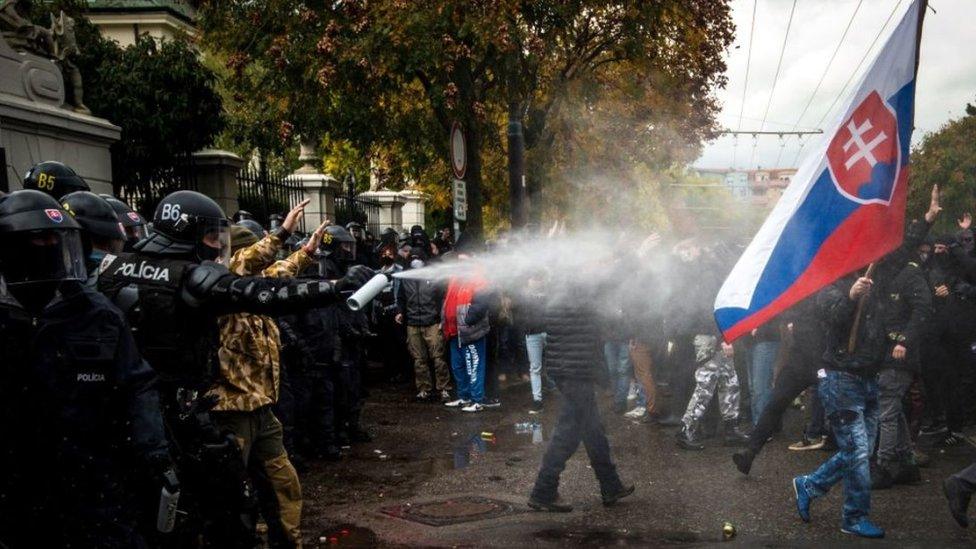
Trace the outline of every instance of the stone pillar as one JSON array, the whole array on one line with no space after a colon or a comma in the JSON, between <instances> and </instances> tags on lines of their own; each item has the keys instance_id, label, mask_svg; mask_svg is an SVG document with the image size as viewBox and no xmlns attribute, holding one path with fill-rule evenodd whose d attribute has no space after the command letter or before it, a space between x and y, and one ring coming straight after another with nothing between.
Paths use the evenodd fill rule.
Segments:
<instances>
[{"instance_id":1,"label":"stone pillar","mask_svg":"<svg viewBox=\"0 0 976 549\"><path fill-rule=\"evenodd\" d=\"M404 228L408 229L415 224L425 228L425 202L426 198L422 192L412 189L406 189L398 193L400 198L403 202L402 213L402 221Z\"/></svg>"},{"instance_id":2,"label":"stone pillar","mask_svg":"<svg viewBox=\"0 0 976 549\"><path fill-rule=\"evenodd\" d=\"M378 202L381 206L379 220L379 226L374 228L378 231L382 231L389 227L398 230L404 226L403 219L402 209L404 205L404 201L401 197L399 192L387 190L378 190L374 191L367 191L358 196Z\"/></svg>"},{"instance_id":3,"label":"stone pillar","mask_svg":"<svg viewBox=\"0 0 976 549\"><path fill-rule=\"evenodd\" d=\"M197 190L215 200L223 209L227 216L231 216L239 210L237 174L244 165L243 159L231 152L222 150L210 149L204 149L193 154L194 171L197 185Z\"/></svg>"},{"instance_id":4,"label":"stone pillar","mask_svg":"<svg viewBox=\"0 0 976 549\"><path fill-rule=\"evenodd\" d=\"M304 189L304 198L309 199L310 203L305 210L305 225L307 230L312 231L326 219L335 222L335 198L341 187L341 183L329 174L321 173L321 169L316 165L321 163L314 144L311 140L303 140L300 145L300 154L299 159L304 165L291 175L290 179L298 181Z\"/></svg>"}]
</instances>

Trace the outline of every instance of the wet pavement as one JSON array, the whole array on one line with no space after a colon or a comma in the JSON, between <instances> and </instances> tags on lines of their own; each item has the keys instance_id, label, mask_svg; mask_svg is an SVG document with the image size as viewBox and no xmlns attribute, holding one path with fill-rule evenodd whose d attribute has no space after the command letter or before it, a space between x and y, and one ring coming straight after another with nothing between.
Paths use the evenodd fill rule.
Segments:
<instances>
[{"instance_id":1,"label":"wet pavement","mask_svg":"<svg viewBox=\"0 0 976 549\"><path fill-rule=\"evenodd\" d=\"M311 462L302 476L305 503L303 529L309 547L485 547L754 546L775 547L816 546L839 543L870 544L840 533L841 486L814 504L810 525L796 518L790 479L813 470L829 455L824 452L790 452L785 447L796 440L803 414L801 410L789 410L783 432L768 444L747 478L736 471L730 460L732 449L721 447L719 439L711 439L702 453L676 449L673 430L612 415L603 407L613 455L624 481L636 484L636 493L612 508L602 507L596 482L582 446L563 472L560 494L576 508L571 514L532 513L525 504L558 409L558 396L550 397L543 415L528 415L529 391L526 383L505 388L502 407L471 415L435 404L413 402L410 387L374 387L364 412L365 423L375 436L374 442L353 447L343 462ZM886 547L976 546L976 533L958 528L949 516L941 490L941 479L976 460L976 448L966 444L947 449L923 448L933 459L920 484L874 492L872 516L887 532ZM723 540L723 524L732 523L736 536Z\"/></svg>"}]
</instances>

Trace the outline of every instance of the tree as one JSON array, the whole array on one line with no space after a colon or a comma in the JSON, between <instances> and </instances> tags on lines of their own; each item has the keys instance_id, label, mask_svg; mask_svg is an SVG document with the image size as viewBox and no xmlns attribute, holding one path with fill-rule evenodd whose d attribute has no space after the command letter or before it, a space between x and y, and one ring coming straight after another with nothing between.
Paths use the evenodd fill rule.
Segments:
<instances>
[{"instance_id":1,"label":"tree","mask_svg":"<svg viewBox=\"0 0 976 549\"><path fill-rule=\"evenodd\" d=\"M373 159L379 158L414 175L429 174L435 166L438 184L446 186L451 177L443 161L448 155L448 132L453 121L461 122L467 137L468 230L482 231L483 203L492 203L494 213L507 211L507 185L502 185L505 163L502 136L511 111L523 118L534 189L546 183L539 174L551 171L552 150L573 145L579 112L590 118L627 102L629 139L676 143L653 151L693 151L712 133L717 107L710 91L724 84L722 52L732 41L732 26L727 3L710 0L614 1L480 0L468 2L445 0L417 3L400 0L356 0L313 5L297 0L247 1L210 2L202 9L206 44L224 54L249 93L239 99L275 108L279 124L295 133L344 140ZM666 165L689 155L651 155L657 165ZM642 155L646 148L629 151L628 156Z\"/></svg>"},{"instance_id":2,"label":"tree","mask_svg":"<svg viewBox=\"0 0 976 549\"><path fill-rule=\"evenodd\" d=\"M910 215L918 218L927 210L931 186L939 184L942 195L942 203L945 210L937 222L937 228L946 232L956 230L955 221L967 212L974 212L973 198L976 194L976 105L966 104L965 116L948 122L937 131L926 135L912 151L909 194L907 207Z\"/></svg>"}]
</instances>

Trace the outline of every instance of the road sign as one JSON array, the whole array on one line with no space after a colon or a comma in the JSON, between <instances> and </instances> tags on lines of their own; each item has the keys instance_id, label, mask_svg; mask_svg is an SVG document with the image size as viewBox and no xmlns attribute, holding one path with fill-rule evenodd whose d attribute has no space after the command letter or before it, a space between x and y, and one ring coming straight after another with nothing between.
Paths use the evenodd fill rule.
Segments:
<instances>
[{"instance_id":1,"label":"road sign","mask_svg":"<svg viewBox=\"0 0 976 549\"><path fill-rule=\"evenodd\" d=\"M464 133L460 123L455 121L452 125L450 137L450 147L451 163L454 174L457 179L463 179L466 171L466 146Z\"/></svg>"},{"instance_id":2,"label":"road sign","mask_svg":"<svg viewBox=\"0 0 976 549\"><path fill-rule=\"evenodd\" d=\"M465 181L459 179L455 179L452 186L453 194L453 198L454 216L455 220L462 221L466 221L467 200L466 189L466 185Z\"/></svg>"}]
</instances>

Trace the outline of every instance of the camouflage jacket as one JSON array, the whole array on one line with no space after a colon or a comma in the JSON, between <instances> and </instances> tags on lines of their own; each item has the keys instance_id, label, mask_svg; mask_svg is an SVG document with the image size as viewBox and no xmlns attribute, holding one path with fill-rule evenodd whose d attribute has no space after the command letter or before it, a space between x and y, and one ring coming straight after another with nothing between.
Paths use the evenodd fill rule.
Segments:
<instances>
[{"instance_id":1,"label":"camouflage jacket","mask_svg":"<svg viewBox=\"0 0 976 549\"><path fill-rule=\"evenodd\" d=\"M252 411L263 406L275 403L279 395L280 361L279 357L280 343L279 331L273 319L266 316L244 313L220 317L220 348L218 352L220 373L211 394L220 397L214 411ZM235 253L230 262L229 269L234 273L242 276L259 274L266 277L292 277L312 264L312 260L303 250L299 250L282 260L273 261L282 244L282 240L272 233L256 243Z\"/></svg>"}]
</instances>

